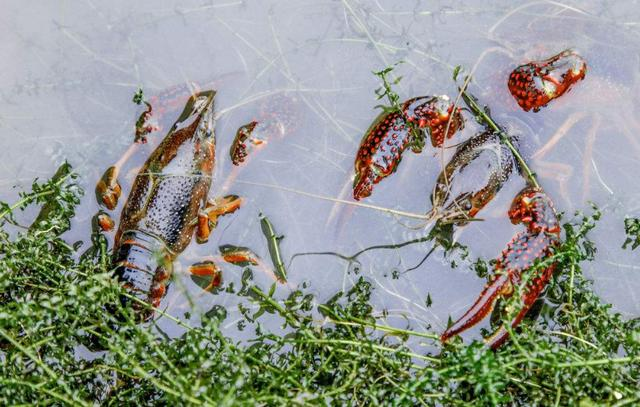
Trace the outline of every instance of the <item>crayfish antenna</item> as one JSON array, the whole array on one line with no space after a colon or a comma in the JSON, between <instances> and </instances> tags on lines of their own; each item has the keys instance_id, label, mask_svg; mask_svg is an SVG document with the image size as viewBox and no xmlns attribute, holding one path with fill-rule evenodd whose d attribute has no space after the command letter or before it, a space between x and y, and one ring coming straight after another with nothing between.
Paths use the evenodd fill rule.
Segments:
<instances>
[{"instance_id":1,"label":"crayfish antenna","mask_svg":"<svg viewBox=\"0 0 640 407\"><path fill-rule=\"evenodd\" d=\"M527 286L522 295L522 300L523 306L522 308L513 319L510 324L511 328L515 328L521 322L546 286L550 279L554 271L555 265L553 265L543 270L539 277L533 278ZM503 324L488 337L484 339L485 343L494 350L500 347L509 337L509 333Z\"/></svg>"},{"instance_id":2,"label":"crayfish antenna","mask_svg":"<svg viewBox=\"0 0 640 407\"><path fill-rule=\"evenodd\" d=\"M486 317L492 310L498 297L510 292L511 288L510 273L504 272L495 277L489 284L487 284L476 301L467 311L464 315L455 322L442 334L440 339L443 343L452 337L455 336L473 326Z\"/></svg>"}]
</instances>

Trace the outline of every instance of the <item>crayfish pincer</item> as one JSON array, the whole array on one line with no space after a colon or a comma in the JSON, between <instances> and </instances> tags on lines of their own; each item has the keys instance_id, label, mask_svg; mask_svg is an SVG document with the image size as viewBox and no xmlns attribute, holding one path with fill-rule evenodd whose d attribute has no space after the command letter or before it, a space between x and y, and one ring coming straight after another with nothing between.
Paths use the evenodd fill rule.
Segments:
<instances>
[{"instance_id":1,"label":"crayfish pincer","mask_svg":"<svg viewBox=\"0 0 640 407\"><path fill-rule=\"evenodd\" d=\"M508 78L508 88L512 95L523 110L528 111L532 109L537 112L551 101L570 91L574 84L585 78L587 67L586 61L578 53L571 49L567 49L545 60L529 62L514 69Z\"/></svg>"},{"instance_id":2,"label":"crayfish pincer","mask_svg":"<svg viewBox=\"0 0 640 407\"><path fill-rule=\"evenodd\" d=\"M546 264L545 260L549 259L560 242L560 225L552 201L540 188L527 187L518 194L513 201L508 214L512 223L525 225L526 230L515 235L497 259L495 267L496 273L483 290L473 305L441 335L441 341L444 342L473 326L490 314L499 297L509 297L515 292L520 292L522 304L509 324L513 329L519 324L531 308L550 280L555 268L555 263ZM497 349L509 338L509 332L503 324L484 341L493 349Z\"/></svg>"},{"instance_id":3,"label":"crayfish pincer","mask_svg":"<svg viewBox=\"0 0 640 407\"><path fill-rule=\"evenodd\" d=\"M209 90L198 93L190 97L182 113L158 147L154 150L138 173L121 214L119 227L115 236L113 259L115 274L129 293L140 301L127 300L141 321L148 320L154 313L148 305L157 307L165 294L172 271L173 260L189 245L199 224L198 215L205 206L211 183L215 160L214 101L215 91Z\"/></svg>"},{"instance_id":4,"label":"crayfish pincer","mask_svg":"<svg viewBox=\"0 0 640 407\"><path fill-rule=\"evenodd\" d=\"M447 140L464 127L464 121L459 108L456 108L446 95L439 96L423 96L411 98L402 104L402 108L396 111L387 111L380 114L366 132L361 141L354 164L355 170L355 177L353 185L353 198L359 200L371 195L374 185L395 172L401 161L404 152L409 146L414 153L420 153L424 146L424 139L426 135L430 136L433 147L440 147Z\"/></svg>"}]
</instances>

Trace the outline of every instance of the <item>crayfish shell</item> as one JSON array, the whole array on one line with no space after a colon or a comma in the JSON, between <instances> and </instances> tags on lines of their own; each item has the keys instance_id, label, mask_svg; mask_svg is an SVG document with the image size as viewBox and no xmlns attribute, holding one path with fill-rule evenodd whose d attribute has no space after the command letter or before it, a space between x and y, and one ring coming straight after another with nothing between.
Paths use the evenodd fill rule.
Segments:
<instances>
[{"instance_id":1,"label":"crayfish shell","mask_svg":"<svg viewBox=\"0 0 640 407\"><path fill-rule=\"evenodd\" d=\"M355 170L356 174L353 187L353 193L354 199L359 200L372 194L373 185L395 172L401 160L403 153L409 142L409 128L400 112L385 112L380 114L366 132L361 142L355 161Z\"/></svg>"},{"instance_id":2,"label":"crayfish shell","mask_svg":"<svg viewBox=\"0 0 640 407\"><path fill-rule=\"evenodd\" d=\"M405 150L410 146L413 152L420 153L425 145L424 140L429 134L433 146L438 147L464 127L464 122L459 109L455 109L447 96L419 96L403 102L401 111L388 111L380 114L366 132L361 142L355 161L355 178L353 186L353 193L354 199L359 200L372 194L373 186L396 171Z\"/></svg>"},{"instance_id":3,"label":"crayfish shell","mask_svg":"<svg viewBox=\"0 0 640 407\"><path fill-rule=\"evenodd\" d=\"M586 61L575 51L568 49L548 59L540 61L533 61L515 68L510 75L508 81L508 88L517 102L524 111L528 111L532 109L535 113L552 101L570 90L573 84L585 78L587 68Z\"/></svg>"},{"instance_id":4,"label":"crayfish shell","mask_svg":"<svg viewBox=\"0 0 640 407\"><path fill-rule=\"evenodd\" d=\"M557 214L552 201L541 189L533 187L527 187L520 192L513 200L508 213L509 218L513 224L525 224L529 233L543 233L559 235L560 231L560 226Z\"/></svg>"},{"instance_id":5,"label":"crayfish shell","mask_svg":"<svg viewBox=\"0 0 640 407\"><path fill-rule=\"evenodd\" d=\"M444 143L445 139L450 139L458 131L464 128L464 121L461 114L460 108L455 108L449 97L445 95L439 96L423 96L410 99L403 104L403 112L406 120L422 131L428 133L433 147L440 147Z\"/></svg>"}]
</instances>

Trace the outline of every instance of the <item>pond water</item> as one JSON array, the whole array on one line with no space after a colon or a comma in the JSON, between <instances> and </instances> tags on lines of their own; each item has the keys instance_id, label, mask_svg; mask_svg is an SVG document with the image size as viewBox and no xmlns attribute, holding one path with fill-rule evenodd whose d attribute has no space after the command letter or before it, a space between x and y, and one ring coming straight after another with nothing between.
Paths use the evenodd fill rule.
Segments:
<instances>
[{"instance_id":1,"label":"pond water","mask_svg":"<svg viewBox=\"0 0 640 407\"><path fill-rule=\"evenodd\" d=\"M597 293L627 317L640 316L640 251L622 250L624 216L640 216L640 179L637 175L640 146L640 7L633 2L478 1L454 2L370 1L181 1L43 3L3 2L0 20L2 69L0 79L0 199L10 201L36 177L47 178L66 158L81 176L80 181L86 192L68 240L88 240L92 215L99 209L92 190L104 170L120 158L132 142L135 122L142 110L130 101L138 86L149 96L165 95L170 88L180 101L194 89L217 89L217 159L211 197L232 192L246 199L242 209L222 219L206 245L192 244L180 257L173 284L161 306L170 314L197 325L200 315L218 304L228 309L227 332L240 338L238 304L248 300L222 290L214 294L201 291L185 272L190 264L218 253L218 246L228 243L252 248L270 268L269 254L257 214L263 212L284 237L280 246L288 269L288 286L278 286L277 297L282 298L305 282L321 303L362 276L375 286L373 303L390 325L442 332L449 316L460 316L486 283L472 272L469 262L478 257L495 258L517 230L505 216L511 199L524 185L519 176L512 176L495 200L479 214L482 220L459 230L455 237L470 248L470 260L458 259L456 269L439 249L416 269L403 273L420 262L432 243L366 251L355 265L331 255L292 256L299 253L332 251L348 255L370 246L399 244L428 234L417 220L301 194L305 193L351 201L353 162L362 135L376 115L378 79L371 72L404 60L394 71L403 78L396 88L402 98L432 94L458 94L451 72L457 64L474 71L470 91L491 107L494 118L520 140L521 149L560 211L589 210L589 200L604 208L604 216L593 236L599 249L596 261L586 267ZM506 89L507 74L521 62L550 56L571 46L588 60L588 75L572 91L535 114L522 112ZM453 149L438 150L428 147L420 156L407 152L395 175L379 183L365 203L420 215L430 209L429 195L440 168ZM280 121L266 145L239 169L231 164L228 152L237 127L254 120L262 120L275 111ZM160 131L151 134L126 167L120 179L126 195L137 170L177 116L180 106L159 118ZM222 263L224 285L239 287L243 269ZM467 114L467 128L446 144L452 146L480 130ZM257 267L254 280L266 290L273 281ZM158 325L173 335L181 332L168 318L159 318ZM125 198L112 213L117 220ZM466 336L475 336L486 321Z\"/></svg>"}]
</instances>

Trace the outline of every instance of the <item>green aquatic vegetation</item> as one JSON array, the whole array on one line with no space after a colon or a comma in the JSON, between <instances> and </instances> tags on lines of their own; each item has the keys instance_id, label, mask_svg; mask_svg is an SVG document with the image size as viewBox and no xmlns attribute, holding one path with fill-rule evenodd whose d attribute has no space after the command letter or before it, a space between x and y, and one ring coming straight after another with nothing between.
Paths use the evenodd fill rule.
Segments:
<instances>
[{"instance_id":1,"label":"green aquatic vegetation","mask_svg":"<svg viewBox=\"0 0 640 407\"><path fill-rule=\"evenodd\" d=\"M175 339L162 336L153 324L136 324L132 315L119 304L124 292L112 278L105 244L95 246L91 256L78 256L84 249L68 242L63 235L82 193L70 171L67 176L46 182L34 182L32 191L22 194L17 204L2 203L0 241L0 370L0 404L111 405L133 404L174 405L244 405L323 404L370 405L394 403L398 405L636 405L640 400L640 321L626 321L598 298L582 273L582 265L598 254L589 237L601 214L595 209L588 214L578 214L564 224L565 240L549 261L557 261L557 272L546 293L546 302L538 319L522 323L507 344L495 353L479 342L462 343L459 339L442 348L437 330L422 331L411 326L389 327L371 303L372 285L362 277L350 288L321 303L306 287L292 292L273 284L267 290L256 284L248 267L244 273L242 288L226 287L226 294L245 297L246 327L253 330L252 338L241 343L225 336L220 328L229 311L217 305L204 314L199 324L172 318L185 332ZM56 201L57 209L26 230L16 225L19 208ZM281 329L268 329L261 320L266 316L281 321Z\"/></svg>"},{"instance_id":2,"label":"green aquatic vegetation","mask_svg":"<svg viewBox=\"0 0 640 407\"><path fill-rule=\"evenodd\" d=\"M277 235L271 222L266 216L260 213L259 217L262 231L267 241L270 257L272 261L277 278L282 282L286 282L287 278L285 266L283 261L280 249L280 241L285 237L281 235Z\"/></svg>"},{"instance_id":3,"label":"green aquatic vegetation","mask_svg":"<svg viewBox=\"0 0 640 407\"><path fill-rule=\"evenodd\" d=\"M143 144L147 142L146 136L153 131L158 130L157 126L152 125L148 123L153 113L153 107L146 99L142 88L138 88L134 94L132 102L137 105L144 105L145 110L140 113L135 125L135 132L134 143L143 143Z\"/></svg>"},{"instance_id":4,"label":"green aquatic vegetation","mask_svg":"<svg viewBox=\"0 0 640 407\"><path fill-rule=\"evenodd\" d=\"M624 229L627 236L622 246L623 249L626 249L630 244L631 250L635 250L640 244L640 219L631 217L626 217L624 221Z\"/></svg>"},{"instance_id":5,"label":"green aquatic vegetation","mask_svg":"<svg viewBox=\"0 0 640 407\"><path fill-rule=\"evenodd\" d=\"M397 112L402 113L402 109L400 97L393 89L393 86L399 84L402 79L401 75L391 80L387 77L394 71L395 67L404 62L400 61L393 65L372 73L382 81L382 86L375 91L378 100L386 98L388 102L388 105L381 105L375 106L386 112Z\"/></svg>"},{"instance_id":6,"label":"green aquatic vegetation","mask_svg":"<svg viewBox=\"0 0 640 407\"><path fill-rule=\"evenodd\" d=\"M144 94L144 92L142 88L138 88L134 94L133 99L132 97L132 102L138 105L140 105L146 100Z\"/></svg>"}]
</instances>

